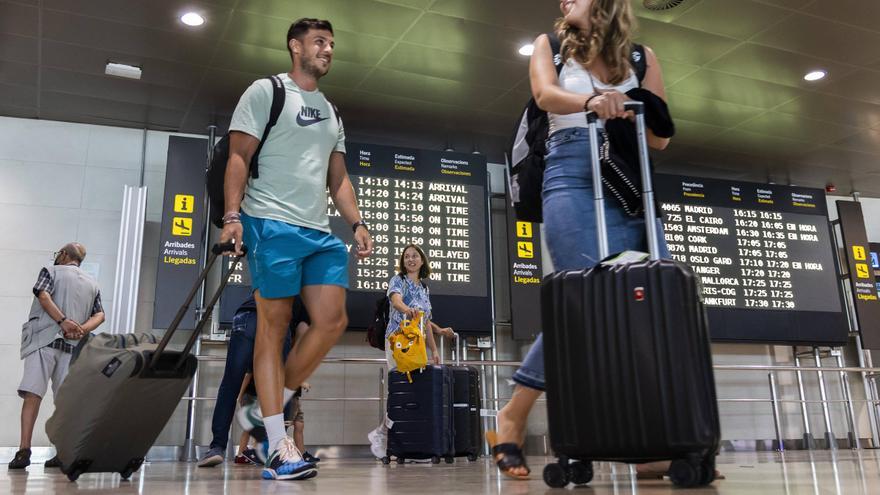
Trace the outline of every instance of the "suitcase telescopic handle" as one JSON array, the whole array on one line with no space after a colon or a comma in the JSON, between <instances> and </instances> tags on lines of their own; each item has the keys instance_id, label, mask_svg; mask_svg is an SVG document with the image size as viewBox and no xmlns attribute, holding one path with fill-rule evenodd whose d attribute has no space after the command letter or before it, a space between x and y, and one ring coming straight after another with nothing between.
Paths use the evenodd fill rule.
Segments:
<instances>
[{"instance_id":1,"label":"suitcase telescopic handle","mask_svg":"<svg viewBox=\"0 0 880 495\"><path fill-rule=\"evenodd\" d=\"M229 253L234 252L235 246L235 241L229 241L224 243L217 243L212 246L212 253L215 255L220 255L224 253ZM248 251L247 245L242 244L241 249L242 255L246 255Z\"/></svg>"},{"instance_id":2,"label":"suitcase telescopic handle","mask_svg":"<svg viewBox=\"0 0 880 495\"><path fill-rule=\"evenodd\" d=\"M642 198L645 215L645 223L650 259L654 260L659 258L659 235L656 228L656 210L654 200L654 195L647 142L647 135L644 112L644 104L639 101L629 101L624 104L625 110L635 113L637 139L639 150L639 159L642 187ZM599 119L595 112L590 111L585 115L588 123L596 221L598 237L599 258L604 260L609 254L609 250L604 199L604 188L602 183L597 124Z\"/></svg>"},{"instance_id":3,"label":"suitcase telescopic handle","mask_svg":"<svg viewBox=\"0 0 880 495\"><path fill-rule=\"evenodd\" d=\"M153 354L149 364L151 369L157 365L160 357L185 316L199 288L205 281L216 260L221 254L234 251L234 242L213 245L204 269L200 273L194 284L162 338ZM220 295L235 271L231 269L227 276L221 279L221 284L205 309L177 364L181 364L201 331ZM247 246L241 245L242 253L247 254ZM238 262L241 256L234 256L233 265Z\"/></svg>"}]
</instances>

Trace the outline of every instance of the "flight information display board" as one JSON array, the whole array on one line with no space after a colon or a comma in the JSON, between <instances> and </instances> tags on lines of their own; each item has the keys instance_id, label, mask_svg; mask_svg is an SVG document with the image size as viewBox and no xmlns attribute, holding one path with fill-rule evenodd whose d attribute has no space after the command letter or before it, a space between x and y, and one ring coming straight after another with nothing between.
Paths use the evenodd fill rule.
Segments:
<instances>
[{"instance_id":1,"label":"flight information display board","mask_svg":"<svg viewBox=\"0 0 880 495\"><path fill-rule=\"evenodd\" d=\"M349 326L354 329L364 329L372 323L377 301L386 291L391 277L396 274L403 248L410 243L420 246L429 258L431 274L426 284L429 288L434 318L438 324L469 334L487 334L491 332L491 300L489 284L488 210L488 179L485 155L423 150L348 142L346 146L346 166L357 197L359 209L371 232L374 242L373 255L360 261L353 254L349 260L349 289L347 299ZM221 303L221 322L229 323L235 310L250 293L250 277L246 263L242 262L224 294ZM331 231L352 251L353 236L351 226L343 219L330 199L328 209Z\"/></svg>"},{"instance_id":2,"label":"flight information display board","mask_svg":"<svg viewBox=\"0 0 880 495\"><path fill-rule=\"evenodd\" d=\"M842 298L824 191L819 189L658 174L655 179L655 189L664 224L665 238L672 257L691 266L700 278L713 340L814 344L844 344L847 340L847 325L842 309Z\"/></svg>"},{"instance_id":3,"label":"flight information display board","mask_svg":"<svg viewBox=\"0 0 880 495\"><path fill-rule=\"evenodd\" d=\"M438 324L469 333L489 333L491 329L491 304L488 261L488 183L486 159L483 155L412 149L369 144L347 143L346 166L357 196L360 210L371 231L374 241L374 255L364 260L351 259L349 266L348 313L351 327L364 328L372 322L376 301L387 289L390 278L397 273L398 263L403 248L410 243L420 246L429 258L432 273L426 283L429 287L434 317ZM331 202L328 211L333 232L348 244L353 242L351 229Z\"/></svg>"}]
</instances>

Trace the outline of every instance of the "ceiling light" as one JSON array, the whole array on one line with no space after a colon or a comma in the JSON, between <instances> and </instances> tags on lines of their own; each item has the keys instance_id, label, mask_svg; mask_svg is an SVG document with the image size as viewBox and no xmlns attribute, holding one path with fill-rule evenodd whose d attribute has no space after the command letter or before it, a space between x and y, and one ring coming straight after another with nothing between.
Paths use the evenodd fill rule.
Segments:
<instances>
[{"instance_id":1,"label":"ceiling light","mask_svg":"<svg viewBox=\"0 0 880 495\"><path fill-rule=\"evenodd\" d=\"M202 16L197 13L193 12L188 12L180 17L180 19L184 24L195 27L204 24L205 20Z\"/></svg>"},{"instance_id":2,"label":"ceiling light","mask_svg":"<svg viewBox=\"0 0 880 495\"><path fill-rule=\"evenodd\" d=\"M530 56L533 54L534 50L534 45L530 43L526 44L519 48L518 53L524 56Z\"/></svg>"},{"instance_id":3,"label":"ceiling light","mask_svg":"<svg viewBox=\"0 0 880 495\"><path fill-rule=\"evenodd\" d=\"M139 67L120 63L108 62L105 68L105 74L120 77L141 80L142 69Z\"/></svg>"},{"instance_id":4,"label":"ceiling light","mask_svg":"<svg viewBox=\"0 0 880 495\"><path fill-rule=\"evenodd\" d=\"M817 81L823 79L827 74L827 72L823 70L817 70L807 73L803 78L807 81Z\"/></svg>"}]
</instances>

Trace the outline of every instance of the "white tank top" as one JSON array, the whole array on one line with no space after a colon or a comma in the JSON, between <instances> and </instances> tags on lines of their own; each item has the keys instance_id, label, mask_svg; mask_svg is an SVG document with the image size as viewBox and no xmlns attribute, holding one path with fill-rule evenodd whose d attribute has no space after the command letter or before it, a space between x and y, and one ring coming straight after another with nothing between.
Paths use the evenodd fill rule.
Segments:
<instances>
[{"instance_id":1,"label":"white tank top","mask_svg":"<svg viewBox=\"0 0 880 495\"><path fill-rule=\"evenodd\" d=\"M569 59L563 66L559 75L559 84L565 91L587 95L594 93L594 89L609 90L616 90L623 93L639 86L638 79L632 70L627 78L621 83L617 85L610 85L604 84L596 78L591 76L590 72L573 59ZM548 112L549 124L549 134L551 135L558 130L576 127L587 127L585 111L569 114L556 114ZM603 124L600 119L599 126Z\"/></svg>"}]
</instances>

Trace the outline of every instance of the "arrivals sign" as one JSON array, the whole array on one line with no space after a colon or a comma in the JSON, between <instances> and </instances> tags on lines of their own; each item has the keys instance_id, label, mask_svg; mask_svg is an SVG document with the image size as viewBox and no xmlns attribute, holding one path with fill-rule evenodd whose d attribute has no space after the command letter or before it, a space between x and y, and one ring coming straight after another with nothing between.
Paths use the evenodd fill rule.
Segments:
<instances>
[{"instance_id":1,"label":"arrivals sign","mask_svg":"<svg viewBox=\"0 0 880 495\"><path fill-rule=\"evenodd\" d=\"M863 349L880 350L880 302L875 278L870 246L868 242L863 213L860 203L851 201L838 200L836 203L848 268L850 283Z\"/></svg>"},{"instance_id":2,"label":"arrivals sign","mask_svg":"<svg viewBox=\"0 0 880 495\"><path fill-rule=\"evenodd\" d=\"M205 227L205 169L207 144L206 139L171 136L169 140L163 204L153 321L153 329L167 329L198 276L200 271ZM180 329L189 330L194 329L196 321L195 304L192 304L180 325Z\"/></svg>"},{"instance_id":3,"label":"arrivals sign","mask_svg":"<svg viewBox=\"0 0 880 495\"><path fill-rule=\"evenodd\" d=\"M508 201L507 211L508 225L508 243L510 283L511 321L513 338L519 340L532 340L541 332L540 287L543 274L540 233L540 224L517 220L510 201Z\"/></svg>"}]
</instances>

